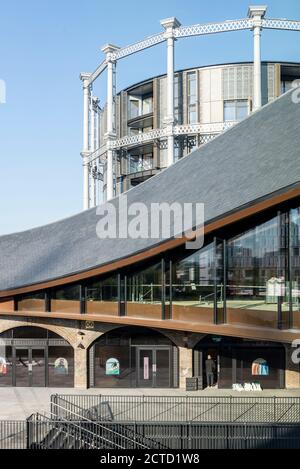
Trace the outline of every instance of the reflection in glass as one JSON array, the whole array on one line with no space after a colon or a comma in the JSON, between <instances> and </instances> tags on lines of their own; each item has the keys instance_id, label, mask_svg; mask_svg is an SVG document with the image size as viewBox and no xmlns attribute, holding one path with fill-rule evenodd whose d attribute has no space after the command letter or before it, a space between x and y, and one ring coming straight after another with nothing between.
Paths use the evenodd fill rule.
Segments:
<instances>
[{"instance_id":1,"label":"reflection in glass","mask_svg":"<svg viewBox=\"0 0 300 469\"><path fill-rule=\"evenodd\" d=\"M162 297L162 269L161 262L144 270L128 276L127 281L127 302L132 303L161 303Z\"/></svg>"},{"instance_id":2,"label":"reflection in glass","mask_svg":"<svg viewBox=\"0 0 300 469\"><path fill-rule=\"evenodd\" d=\"M17 309L20 311L45 311L45 292L36 292L38 293L33 293L22 295L22 296L18 298L17 305Z\"/></svg>"},{"instance_id":3,"label":"reflection in glass","mask_svg":"<svg viewBox=\"0 0 300 469\"><path fill-rule=\"evenodd\" d=\"M277 311L279 302L283 308L288 304L288 295L286 294L285 275L285 248L284 233L281 233L280 216L276 216L270 220L251 229L229 240L227 244L228 270L227 277L228 281L227 296L227 308L238 308L242 310L271 311Z\"/></svg>"},{"instance_id":4,"label":"reflection in glass","mask_svg":"<svg viewBox=\"0 0 300 469\"><path fill-rule=\"evenodd\" d=\"M88 283L85 290L86 302L86 313L101 313L105 314L112 313L118 314L118 279L117 274L111 277L93 281Z\"/></svg>"},{"instance_id":5,"label":"reflection in glass","mask_svg":"<svg viewBox=\"0 0 300 469\"><path fill-rule=\"evenodd\" d=\"M214 308L214 253L213 244L209 244L209 245L187 257L173 264L172 304L177 305L193 307L203 307Z\"/></svg>"},{"instance_id":6,"label":"reflection in glass","mask_svg":"<svg viewBox=\"0 0 300 469\"><path fill-rule=\"evenodd\" d=\"M58 289L52 290L51 295L51 311L64 312L71 312L80 313L80 285L69 285Z\"/></svg>"},{"instance_id":7,"label":"reflection in glass","mask_svg":"<svg viewBox=\"0 0 300 469\"><path fill-rule=\"evenodd\" d=\"M300 208L296 208L291 210L290 215L290 247L291 269L292 308L293 312L300 312ZM293 322L295 326L300 326L299 315L294 315Z\"/></svg>"}]
</instances>

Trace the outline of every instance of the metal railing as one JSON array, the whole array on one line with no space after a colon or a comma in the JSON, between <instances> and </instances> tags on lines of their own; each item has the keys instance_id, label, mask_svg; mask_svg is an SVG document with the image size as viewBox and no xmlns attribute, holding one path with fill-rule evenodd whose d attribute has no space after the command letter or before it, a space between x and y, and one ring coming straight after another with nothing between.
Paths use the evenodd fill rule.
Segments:
<instances>
[{"instance_id":1,"label":"metal railing","mask_svg":"<svg viewBox=\"0 0 300 469\"><path fill-rule=\"evenodd\" d=\"M43 419L39 416L34 422L34 432L28 442L29 449L111 449L115 448L130 449L142 448L136 445L135 439L122 439L122 445L116 436L122 432L131 434L148 441L147 449L159 448L160 450L175 449L185 450L190 449L245 449L274 448L278 449L293 448L300 448L300 424L292 424L219 423L177 422L106 422L105 429L111 433L98 435L96 428L89 423L80 421L76 423L77 427L74 432L74 422L65 422Z\"/></svg>"},{"instance_id":2,"label":"metal railing","mask_svg":"<svg viewBox=\"0 0 300 469\"><path fill-rule=\"evenodd\" d=\"M290 448L300 448L300 424L276 423L251 423L199 422L135 422L129 421L115 422L106 422L101 433L95 422L88 422L83 420L71 421L55 420L35 413L26 421L0 421L1 449L129 449L142 448L137 443L137 438L142 438L148 442L147 449L155 448L160 450L173 449L231 449L274 448L279 449ZM134 438L118 437L121 433L125 435L130 434Z\"/></svg>"},{"instance_id":3,"label":"metal railing","mask_svg":"<svg viewBox=\"0 0 300 469\"><path fill-rule=\"evenodd\" d=\"M77 416L86 417L101 421L106 420L118 421L151 422L219 422L244 423L254 422L271 423L300 423L300 397L279 397L243 396L239 397L227 396L137 396L115 395L60 395L56 394L51 396L51 414L56 418L61 417L69 420L76 409Z\"/></svg>"},{"instance_id":4,"label":"metal railing","mask_svg":"<svg viewBox=\"0 0 300 469\"><path fill-rule=\"evenodd\" d=\"M91 448L97 447L123 449L127 448L142 449L146 449L160 447L156 445L155 441L149 440L139 433L134 429L128 428L126 424L114 422L114 426L107 426L107 422L113 419L112 413L108 411L108 406L104 404L104 413L102 402L97 408L93 407L86 410L73 403L70 403L61 397L56 400L51 402L51 418L50 422L55 422L56 426L59 421L59 429L65 426L69 427L78 440L78 434L80 441L87 441Z\"/></svg>"},{"instance_id":5,"label":"metal railing","mask_svg":"<svg viewBox=\"0 0 300 469\"><path fill-rule=\"evenodd\" d=\"M26 448L26 433L27 435L26 421L22 421L14 420L10 421L6 420L0 420L0 449L12 449L10 448L18 449L22 449Z\"/></svg>"}]
</instances>

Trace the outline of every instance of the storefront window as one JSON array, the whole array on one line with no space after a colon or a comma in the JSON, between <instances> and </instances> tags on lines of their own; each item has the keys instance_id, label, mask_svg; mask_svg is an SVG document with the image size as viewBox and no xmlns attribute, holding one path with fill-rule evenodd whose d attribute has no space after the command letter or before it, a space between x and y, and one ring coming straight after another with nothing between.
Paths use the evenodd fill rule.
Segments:
<instances>
[{"instance_id":1,"label":"storefront window","mask_svg":"<svg viewBox=\"0 0 300 469\"><path fill-rule=\"evenodd\" d=\"M173 346L171 340L164 335L150 329L139 327L124 327L112 331L105 334L90 348L89 356L91 361L90 366L92 372L90 376L92 386L101 387L170 387L173 382L172 356Z\"/></svg>"},{"instance_id":2,"label":"storefront window","mask_svg":"<svg viewBox=\"0 0 300 469\"><path fill-rule=\"evenodd\" d=\"M160 261L158 263L139 272L134 273L127 275L127 315L154 317L161 318L162 290L162 265Z\"/></svg>"},{"instance_id":3,"label":"storefront window","mask_svg":"<svg viewBox=\"0 0 300 469\"><path fill-rule=\"evenodd\" d=\"M251 311L266 324L276 328L278 308L288 308L288 290L286 286L286 255L284 230L281 229L281 216L276 216L270 220L251 229L227 241L228 270L227 275L227 309L230 313L231 308L238 308L244 321L253 322L255 315L248 312Z\"/></svg>"},{"instance_id":4,"label":"storefront window","mask_svg":"<svg viewBox=\"0 0 300 469\"><path fill-rule=\"evenodd\" d=\"M52 290L51 295L51 311L56 312L67 312L80 313L80 285L70 285L54 290Z\"/></svg>"},{"instance_id":5,"label":"storefront window","mask_svg":"<svg viewBox=\"0 0 300 469\"><path fill-rule=\"evenodd\" d=\"M19 299L18 297L17 305L17 309L20 311L45 311L45 292L38 292L37 293L33 293L26 295L22 295Z\"/></svg>"},{"instance_id":6,"label":"storefront window","mask_svg":"<svg viewBox=\"0 0 300 469\"><path fill-rule=\"evenodd\" d=\"M68 346L48 346L48 364L49 386L54 387L59 387L63 386L72 387L74 384L74 352L72 347Z\"/></svg>"},{"instance_id":7,"label":"storefront window","mask_svg":"<svg viewBox=\"0 0 300 469\"><path fill-rule=\"evenodd\" d=\"M10 386L29 387L36 386L41 387L48 386L59 387L57 386L68 387L74 385L74 349L67 341L53 332L49 331L45 328L29 326L24 326L11 329L0 334L0 386Z\"/></svg>"},{"instance_id":8,"label":"storefront window","mask_svg":"<svg viewBox=\"0 0 300 469\"><path fill-rule=\"evenodd\" d=\"M85 289L86 293L85 295L86 299L86 313L118 314L118 278L116 274L112 277L106 278L99 280L95 280L87 284Z\"/></svg>"},{"instance_id":9,"label":"storefront window","mask_svg":"<svg viewBox=\"0 0 300 469\"><path fill-rule=\"evenodd\" d=\"M290 211L290 247L291 269L292 308L293 312L293 326L299 328L300 326L300 284L300 208L295 208Z\"/></svg>"},{"instance_id":10,"label":"storefront window","mask_svg":"<svg viewBox=\"0 0 300 469\"><path fill-rule=\"evenodd\" d=\"M12 347L10 346L5 345L1 339L0 340L0 387L3 386L12 386L12 378L13 366L12 359L13 361L12 354Z\"/></svg>"},{"instance_id":11,"label":"storefront window","mask_svg":"<svg viewBox=\"0 0 300 469\"><path fill-rule=\"evenodd\" d=\"M200 320L203 322L213 322L215 293L214 295L214 278L215 274L214 257L214 247L212 243L211 244L183 259L173 263L172 284L172 318L175 320Z\"/></svg>"}]
</instances>

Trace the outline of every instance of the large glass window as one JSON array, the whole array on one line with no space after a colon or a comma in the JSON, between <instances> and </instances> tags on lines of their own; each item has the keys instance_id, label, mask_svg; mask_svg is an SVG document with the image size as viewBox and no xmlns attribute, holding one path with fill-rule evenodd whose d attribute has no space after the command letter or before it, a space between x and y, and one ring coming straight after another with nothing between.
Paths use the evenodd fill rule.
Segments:
<instances>
[{"instance_id":1,"label":"large glass window","mask_svg":"<svg viewBox=\"0 0 300 469\"><path fill-rule=\"evenodd\" d=\"M291 274L292 303L293 315L293 327L300 327L300 320L299 316L300 308L300 208L296 208L291 210L290 215L290 252Z\"/></svg>"},{"instance_id":2,"label":"large glass window","mask_svg":"<svg viewBox=\"0 0 300 469\"><path fill-rule=\"evenodd\" d=\"M162 265L160 261L157 264L139 272L135 273L129 274L127 278L127 315L156 316L159 320L161 316L162 288Z\"/></svg>"},{"instance_id":3,"label":"large glass window","mask_svg":"<svg viewBox=\"0 0 300 469\"><path fill-rule=\"evenodd\" d=\"M51 291L51 311L56 312L67 312L80 313L80 285L76 284L78 285L73 285L65 286L61 288L55 289Z\"/></svg>"},{"instance_id":4,"label":"large glass window","mask_svg":"<svg viewBox=\"0 0 300 469\"><path fill-rule=\"evenodd\" d=\"M23 295L18 298L17 305L17 309L20 311L45 311L45 292L36 292L38 293L34 293Z\"/></svg>"},{"instance_id":5,"label":"large glass window","mask_svg":"<svg viewBox=\"0 0 300 469\"><path fill-rule=\"evenodd\" d=\"M187 76L187 88L188 110L188 123L191 124L195 123L198 121L197 116L197 77L196 72L189 72Z\"/></svg>"},{"instance_id":6,"label":"large glass window","mask_svg":"<svg viewBox=\"0 0 300 469\"><path fill-rule=\"evenodd\" d=\"M147 114L152 113L153 109L153 98L152 96L148 96L142 100L142 111L143 115Z\"/></svg>"},{"instance_id":7,"label":"large glass window","mask_svg":"<svg viewBox=\"0 0 300 469\"><path fill-rule=\"evenodd\" d=\"M246 117L247 117L248 113L248 101L246 100L230 100L228 101L224 101L224 121L240 121Z\"/></svg>"},{"instance_id":8,"label":"large glass window","mask_svg":"<svg viewBox=\"0 0 300 469\"><path fill-rule=\"evenodd\" d=\"M70 346L48 346L48 378L49 386L54 387L72 387L74 384L74 349Z\"/></svg>"},{"instance_id":9,"label":"large glass window","mask_svg":"<svg viewBox=\"0 0 300 469\"><path fill-rule=\"evenodd\" d=\"M281 216L275 217L229 240L227 244L228 269L227 276L228 281L227 296L227 310L238 308L243 321L253 323L255 315L262 325L276 327L277 321L277 314L279 306L283 308L288 307L288 296L286 292L285 255L286 257L284 233L281 228Z\"/></svg>"},{"instance_id":10,"label":"large glass window","mask_svg":"<svg viewBox=\"0 0 300 469\"><path fill-rule=\"evenodd\" d=\"M103 335L91 348L89 353L91 374L90 377L92 386L99 387L144 387L148 385L152 387L171 386L173 381L173 374L171 354L172 348L172 342L165 336L155 331L145 328L131 327L119 328ZM155 368L156 379L152 380L152 370Z\"/></svg>"},{"instance_id":11,"label":"large glass window","mask_svg":"<svg viewBox=\"0 0 300 469\"><path fill-rule=\"evenodd\" d=\"M172 303L172 318L183 319L188 317L188 314L198 314L202 307L211 310L208 319L212 320L214 304L214 247L212 243L202 249L179 261L173 263ZM186 310L182 309L183 306Z\"/></svg>"},{"instance_id":12,"label":"large glass window","mask_svg":"<svg viewBox=\"0 0 300 469\"><path fill-rule=\"evenodd\" d=\"M153 156L152 151L148 153L136 155L132 154L129 155L129 172L130 174L138 172L145 171L149 170L153 168Z\"/></svg>"},{"instance_id":13,"label":"large glass window","mask_svg":"<svg viewBox=\"0 0 300 469\"><path fill-rule=\"evenodd\" d=\"M140 101L141 100L137 99L130 98L128 101L128 119L132 119L138 117L140 113Z\"/></svg>"},{"instance_id":14,"label":"large glass window","mask_svg":"<svg viewBox=\"0 0 300 469\"><path fill-rule=\"evenodd\" d=\"M5 345L1 339L0 340L0 387L3 386L12 386L13 372L13 366L12 347L10 346Z\"/></svg>"},{"instance_id":15,"label":"large glass window","mask_svg":"<svg viewBox=\"0 0 300 469\"><path fill-rule=\"evenodd\" d=\"M149 114L153 112L153 96L151 95L149 96L135 97L130 96L128 100L128 118L129 120L137 118L144 115Z\"/></svg>"},{"instance_id":16,"label":"large glass window","mask_svg":"<svg viewBox=\"0 0 300 469\"><path fill-rule=\"evenodd\" d=\"M85 298L86 296L86 312L89 313L116 314L118 314L118 279L117 274L113 276L105 279L95 280L87 284Z\"/></svg>"}]
</instances>

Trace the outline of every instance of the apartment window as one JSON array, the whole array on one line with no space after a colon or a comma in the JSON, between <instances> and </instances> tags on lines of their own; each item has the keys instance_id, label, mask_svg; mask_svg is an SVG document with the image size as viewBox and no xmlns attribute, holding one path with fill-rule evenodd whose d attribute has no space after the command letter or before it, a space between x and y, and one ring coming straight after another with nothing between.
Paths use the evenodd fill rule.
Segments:
<instances>
[{"instance_id":1,"label":"apartment window","mask_svg":"<svg viewBox=\"0 0 300 469\"><path fill-rule=\"evenodd\" d=\"M133 119L138 117L141 116L152 113L153 109L153 97L151 96L148 96L144 97L130 97L129 99L128 110L128 119Z\"/></svg>"},{"instance_id":2,"label":"apartment window","mask_svg":"<svg viewBox=\"0 0 300 469\"><path fill-rule=\"evenodd\" d=\"M190 72L187 76L187 81L188 87L187 91L188 105L188 123L192 124L197 122L197 81L196 72Z\"/></svg>"},{"instance_id":3,"label":"apartment window","mask_svg":"<svg viewBox=\"0 0 300 469\"><path fill-rule=\"evenodd\" d=\"M142 104L142 111L143 115L147 114L152 113L153 107L153 97L151 96L148 97L143 99Z\"/></svg>"},{"instance_id":4,"label":"apartment window","mask_svg":"<svg viewBox=\"0 0 300 469\"><path fill-rule=\"evenodd\" d=\"M180 75L176 75L174 79L174 115L175 119L178 124L182 124L182 80Z\"/></svg>"},{"instance_id":5,"label":"apartment window","mask_svg":"<svg viewBox=\"0 0 300 469\"><path fill-rule=\"evenodd\" d=\"M239 121L245 118L248 114L248 100L231 100L229 101L224 101L224 121Z\"/></svg>"},{"instance_id":6,"label":"apartment window","mask_svg":"<svg viewBox=\"0 0 300 469\"><path fill-rule=\"evenodd\" d=\"M138 99L131 99L129 100L128 113L128 118L131 119L135 118L139 116L139 113L140 103Z\"/></svg>"}]
</instances>

